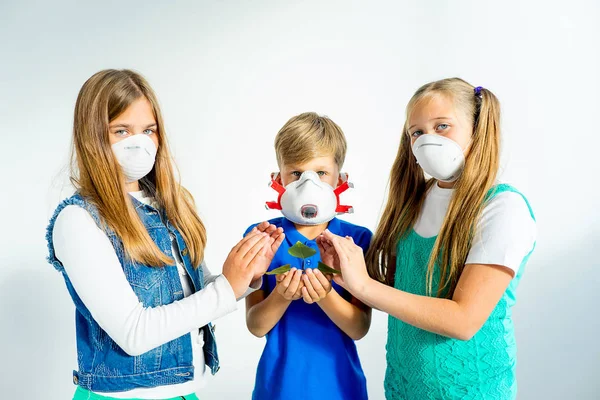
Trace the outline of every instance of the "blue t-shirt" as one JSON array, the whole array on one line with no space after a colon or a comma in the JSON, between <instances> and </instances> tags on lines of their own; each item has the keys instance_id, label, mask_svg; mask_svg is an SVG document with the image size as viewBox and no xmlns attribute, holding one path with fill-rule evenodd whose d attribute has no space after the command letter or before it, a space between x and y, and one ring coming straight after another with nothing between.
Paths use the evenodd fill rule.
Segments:
<instances>
[{"instance_id":1,"label":"blue t-shirt","mask_svg":"<svg viewBox=\"0 0 600 400\"><path fill-rule=\"evenodd\" d=\"M318 304L306 304L302 298L292 302L280 320L266 336L266 344L259 362L253 394L253 400L355 400L367 399L366 380L358 356L355 342L333 323ZM268 221L278 227L283 227L286 236L271 264L269 270L288 264L298 269L302 269L302 260L289 255L288 249L298 241L318 251L315 255L304 260L306 268L316 268L320 257L316 241L308 239L297 231L293 223L282 217ZM328 224L328 229L334 234L352 237L355 243L367 251L372 235L368 229L335 218ZM262 289L267 297L276 286L276 275L264 275ZM333 289L349 302L351 295L333 281ZM256 225L252 225L246 232L250 231Z\"/></svg>"}]
</instances>

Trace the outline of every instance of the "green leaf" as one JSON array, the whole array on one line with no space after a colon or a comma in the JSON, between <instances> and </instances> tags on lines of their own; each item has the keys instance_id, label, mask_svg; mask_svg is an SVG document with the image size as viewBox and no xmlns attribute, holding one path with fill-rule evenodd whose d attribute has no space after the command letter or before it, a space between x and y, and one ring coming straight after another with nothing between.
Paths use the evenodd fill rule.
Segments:
<instances>
[{"instance_id":1,"label":"green leaf","mask_svg":"<svg viewBox=\"0 0 600 400\"><path fill-rule=\"evenodd\" d=\"M316 254L317 251L303 244L299 241L295 243L295 245L289 248L288 253L293 256L297 258L305 259L310 257Z\"/></svg>"},{"instance_id":2,"label":"green leaf","mask_svg":"<svg viewBox=\"0 0 600 400\"><path fill-rule=\"evenodd\" d=\"M318 267L317 269L321 271L324 274L341 274L341 271L335 270L337 269L332 268L321 262L318 262Z\"/></svg>"},{"instance_id":3,"label":"green leaf","mask_svg":"<svg viewBox=\"0 0 600 400\"><path fill-rule=\"evenodd\" d=\"M282 274L286 272L290 271L291 267L290 264L285 264L287 265L282 266L268 272L266 272L266 275L275 275Z\"/></svg>"}]
</instances>

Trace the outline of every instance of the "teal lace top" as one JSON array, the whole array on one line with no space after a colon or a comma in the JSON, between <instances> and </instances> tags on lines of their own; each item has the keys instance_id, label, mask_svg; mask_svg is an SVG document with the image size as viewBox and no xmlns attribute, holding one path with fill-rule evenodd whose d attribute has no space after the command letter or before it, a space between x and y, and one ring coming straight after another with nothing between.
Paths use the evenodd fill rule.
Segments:
<instances>
[{"instance_id":1,"label":"teal lace top","mask_svg":"<svg viewBox=\"0 0 600 400\"><path fill-rule=\"evenodd\" d=\"M515 398L517 389L515 373L516 349L511 309L515 302L515 292L531 251L523 260L517 273L483 327L468 342L446 337L417 328L390 316L388 328L387 353L387 368L384 385L387 399L419 400L434 399L465 399L506 400ZM425 278L429 258L437 237L423 238L413 230L404 239L399 241L397 249L397 272L394 285L396 289L420 295L427 295ZM488 200L505 191L518 192L509 185L502 184L494 187L488 195ZM536 218L523 194L532 218ZM437 281L434 277L433 288L437 287L439 273Z\"/></svg>"}]
</instances>

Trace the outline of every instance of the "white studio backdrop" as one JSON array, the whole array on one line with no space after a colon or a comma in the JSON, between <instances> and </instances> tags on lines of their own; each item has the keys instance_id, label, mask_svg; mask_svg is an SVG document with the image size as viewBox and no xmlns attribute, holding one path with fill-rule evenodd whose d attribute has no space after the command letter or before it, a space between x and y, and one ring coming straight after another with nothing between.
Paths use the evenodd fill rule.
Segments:
<instances>
[{"instance_id":1,"label":"white studio backdrop","mask_svg":"<svg viewBox=\"0 0 600 400\"><path fill-rule=\"evenodd\" d=\"M342 199L355 207L356 213L343 219L375 229L383 205L389 171L398 146L406 103L421 84L456 75L497 94L503 106L503 178L521 189L532 202L538 221L538 245L519 289L515 315L518 349L519 399L600 399L600 355L598 309L600 297L598 155L600 14L598 1L541 2L425 1L396 2L388 1L206 1L55 2L3 0L0 4L0 116L2 191L2 218L0 262L0 398L71 399L71 370L76 368L74 308L60 275L46 262L45 226L56 204L70 193L66 170L70 146L73 110L79 88L90 75L104 68L132 68L146 76L159 96L172 149L185 186L192 192L209 233L207 263L218 272L228 252L249 224L277 216L277 212L264 210L264 203L276 194L267 185L270 172L276 170L273 142L277 130L292 116L307 110L329 115L346 133L349 146L345 167L356 187ZM243 303L236 312L216 321L222 369L201 394L202 399L249 399L264 339L254 338L245 327ZM371 399L383 399L387 317L375 311L371 331L358 345Z\"/></svg>"}]
</instances>

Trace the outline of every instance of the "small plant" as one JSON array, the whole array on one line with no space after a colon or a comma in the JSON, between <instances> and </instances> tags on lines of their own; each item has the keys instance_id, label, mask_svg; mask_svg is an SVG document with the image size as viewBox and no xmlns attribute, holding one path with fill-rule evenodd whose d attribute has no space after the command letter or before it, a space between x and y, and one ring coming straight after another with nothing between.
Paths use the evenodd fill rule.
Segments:
<instances>
[{"instance_id":1,"label":"small plant","mask_svg":"<svg viewBox=\"0 0 600 400\"><path fill-rule=\"evenodd\" d=\"M313 249L305 245L298 241L296 244L289 248L288 252L291 256L302 259L302 270L305 271L305 259L310 257L316 254L316 250ZM319 260L317 268L319 270L324 274L338 274L341 272L322 263ZM288 272L291 268L290 264L286 264L273 270L266 273L268 275L275 275L282 274Z\"/></svg>"}]
</instances>

